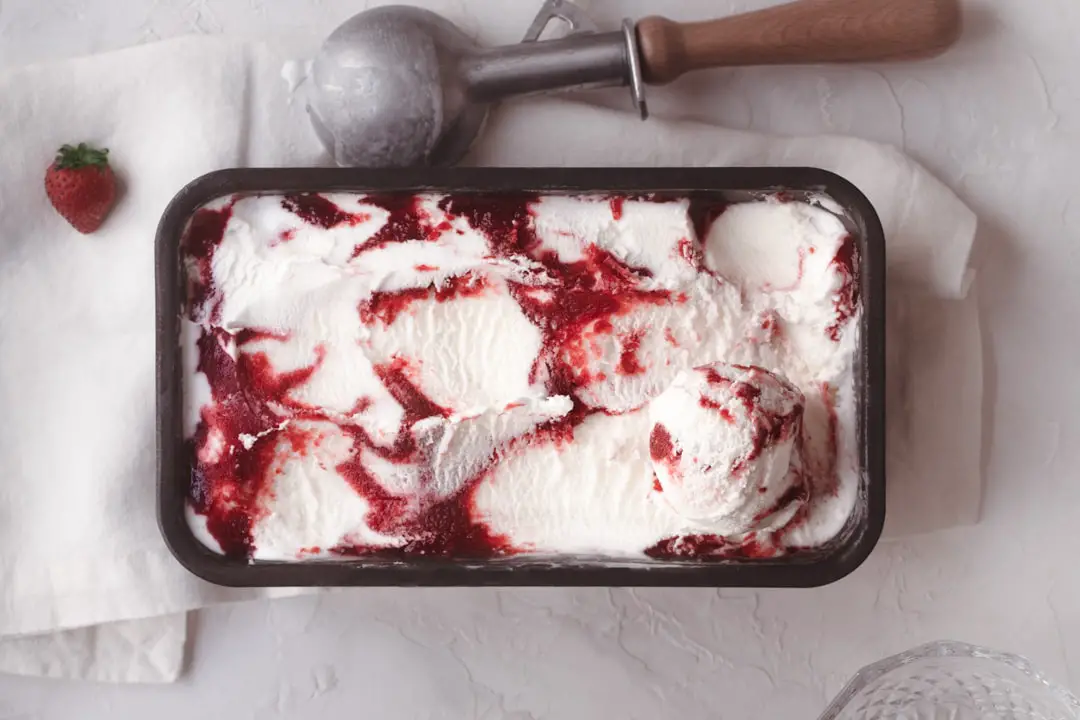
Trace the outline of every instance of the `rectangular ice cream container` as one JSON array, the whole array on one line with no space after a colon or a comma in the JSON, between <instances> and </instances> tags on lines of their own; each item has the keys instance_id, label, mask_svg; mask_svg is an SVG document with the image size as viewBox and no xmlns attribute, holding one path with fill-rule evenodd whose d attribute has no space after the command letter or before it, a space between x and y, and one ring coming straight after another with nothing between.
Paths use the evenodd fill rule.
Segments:
<instances>
[{"instance_id":1,"label":"rectangular ice cream container","mask_svg":"<svg viewBox=\"0 0 1080 720\"><path fill-rule=\"evenodd\" d=\"M866 559L880 538L885 516L885 249L881 223L870 201L850 182L828 171L810 168L470 168L370 170L336 169L230 169L207 174L182 189L165 210L156 235L157 509L159 525L167 546L182 565L205 581L228 586L648 586L747 587L815 587L835 582L855 570ZM182 430L183 384L180 345L180 322L185 293L179 243L189 218L204 204L227 195L285 194L299 192L497 194L502 193L668 195L743 202L781 193L790 199L816 202L839 216L859 245L860 289L863 304L855 379L860 484L856 506L841 533L822 547L772 559L733 560L666 560L522 555L488 560L354 558L295 562L250 561L223 557L206 548L191 532L184 511L191 470Z\"/></svg>"}]
</instances>

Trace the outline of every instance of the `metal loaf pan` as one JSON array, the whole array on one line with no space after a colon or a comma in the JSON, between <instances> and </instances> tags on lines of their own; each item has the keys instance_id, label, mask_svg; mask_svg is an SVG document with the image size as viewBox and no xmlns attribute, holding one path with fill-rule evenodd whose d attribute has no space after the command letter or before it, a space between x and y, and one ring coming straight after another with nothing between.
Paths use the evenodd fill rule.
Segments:
<instances>
[{"instance_id":1,"label":"metal loaf pan","mask_svg":"<svg viewBox=\"0 0 1080 720\"><path fill-rule=\"evenodd\" d=\"M834 174L814 168L515 168L481 169L458 168L378 170L344 169L232 169L206 174L180 191L163 214L156 237L157 487L159 524L166 543L182 565L204 580L227 586L643 586L813 587L829 584L851 573L865 560L879 540L885 517L885 244L880 220L867 198L849 182ZM205 548L189 530L183 509L191 472L182 431L183 398L179 336L184 289L178 244L190 216L204 204L224 195L330 192L558 193L670 194L738 202L781 191L793 199L830 199L836 206L860 248L862 313L856 382L861 481L856 508L842 532L825 546L786 557L764 560L687 560L671 561L520 556L486 561L425 558L405 559L356 558L285 563L228 559Z\"/></svg>"}]
</instances>

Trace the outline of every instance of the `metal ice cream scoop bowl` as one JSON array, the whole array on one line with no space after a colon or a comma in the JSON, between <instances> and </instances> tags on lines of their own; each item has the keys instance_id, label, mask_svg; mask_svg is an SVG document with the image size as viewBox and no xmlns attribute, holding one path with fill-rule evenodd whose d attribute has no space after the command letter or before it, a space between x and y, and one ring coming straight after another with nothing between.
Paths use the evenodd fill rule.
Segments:
<instances>
[{"instance_id":1,"label":"metal ice cream scoop bowl","mask_svg":"<svg viewBox=\"0 0 1080 720\"><path fill-rule=\"evenodd\" d=\"M646 118L645 84L665 84L692 70L751 65L898 60L928 57L944 51L958 38L960 26L959 0L804 0L718 20L682 24L658 17L624 21L621 29L601 33L581 9L567 0L547 0L520 44L483 49L439 14L409 6L385 6L362 12L342 24L327 38L312 66L308 111L318 136L340 166L383 167L454 164L464 156L480 132L492 103L515 96L611 86L628 86L642 118ZM555 19L566 21L572 32L564 38L540 41L541 33Z\"/></svg>"}]
</instances>

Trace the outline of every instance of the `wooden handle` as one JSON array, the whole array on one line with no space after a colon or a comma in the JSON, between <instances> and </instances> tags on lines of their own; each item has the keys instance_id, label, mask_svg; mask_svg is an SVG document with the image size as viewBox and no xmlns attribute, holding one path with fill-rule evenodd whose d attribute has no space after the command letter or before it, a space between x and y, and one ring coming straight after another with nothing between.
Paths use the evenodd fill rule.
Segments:
<instances>
[{"instance_id":1,"label":"wooden handle","mask_svg":"<svg viewBox=\"0 0 1080 720\"><path fill-rule=\"evenodd\" d=\"M955 42L960 32L960 0L801 0L788 4L712 21L682 24L660 17L647 17L637 24L645 80L653 84L665 84L691 70L719 67L784 64L832 63L912 59L932 56L942 52Z\"/></svg>"}]
</instances>

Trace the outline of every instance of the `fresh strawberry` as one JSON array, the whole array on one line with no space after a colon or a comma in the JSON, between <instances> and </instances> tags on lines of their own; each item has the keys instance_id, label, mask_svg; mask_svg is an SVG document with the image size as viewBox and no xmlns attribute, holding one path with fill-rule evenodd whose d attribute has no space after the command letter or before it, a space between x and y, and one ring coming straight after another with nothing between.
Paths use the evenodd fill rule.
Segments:
<instances>
[{"instance_id":1,"label":"fresh strawberry","mask_svg":"<svg viewBox=\"0 0 1080 720\"><path fill-rule=\"evenodd\" d=\"M46 192L54 208L78 231L85 234L93 233L100 227L116 199L116 178L108 162L108 150L98 150L81 142L77 147L65 145L60 149L54 163L48 168L45 179Z\"/></svg>"}]
</instances>

